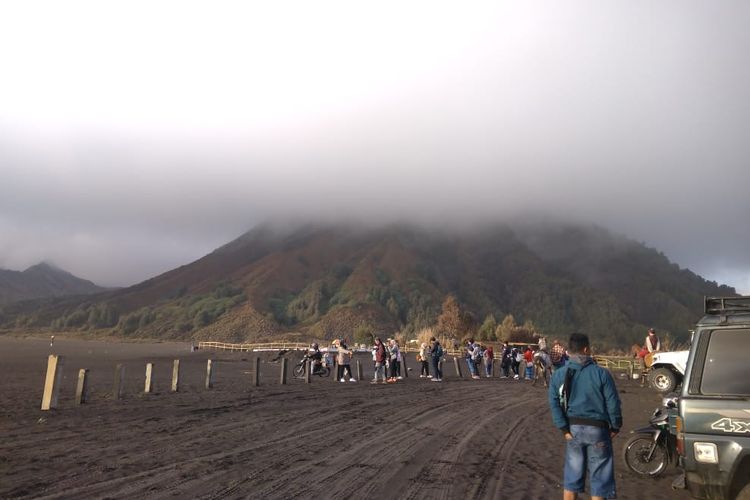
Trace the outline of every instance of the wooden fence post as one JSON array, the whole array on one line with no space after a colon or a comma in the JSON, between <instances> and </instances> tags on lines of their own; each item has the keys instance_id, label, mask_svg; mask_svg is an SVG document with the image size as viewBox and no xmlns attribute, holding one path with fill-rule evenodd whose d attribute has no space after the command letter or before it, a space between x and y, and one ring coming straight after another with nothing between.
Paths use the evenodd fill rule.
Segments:
<instances>
[{"instance_id":1,"label":"wooden fence post","mask_svg":"<svg viewBox=\"0 0 750 500\"><path fill-rule=\"evenodd\" d=\"M305 363L305 382L308 384L312 383L311 382L311 375L312 365L311 360L306 360Z\"/></svg>"},{"instance_id":2,"label":"wooden fence post","mask_svg":"<svg viewBox=\"0 0 750 500\"><path fill-rule=\"evenodd\" d=\"M407 358L406 353L402 353L402 359L401 361L403 370L403 374L405 378L408 378L408 370L406 358Z\"/></svg>"},{"instance_id":3,"label":"wooden fence post","mask_svg":"<svg viewBox=\"0 0 750 500\"><path fill-rule=\"evenodd\" d=\"M356 360L357 372L357 376L358 376L357 380L362 381L363 379L363 374L362 365L360 360Z\"/></svg>"},{"instance_id":4,"label":"wooden fence post","mask_svg":"<svg viewBox=\"0 0 750 500\"><path fill-rule=\"evenodd\" d=\"M208 361L207 359L206 371L205 388L210 390L213 386L214 379L213 378L213 368L212 361L210 358Z\"/></svg>"},{"instance_id":5,"label":"wooden fence post","mask_svg":"<svg viewBox=\"0 0 750 500\"><path fill-rule=\"evenodd\" d=\"M285 357L281 359L281 363L280 384L282 385L286 385L287 383L287 364L288 360Z\"/></svg>"},{"instance_id":6,"label":"wooden fence post","mask_svg":"<svg viewBox=\"0 0 750 500\"><path fill-rule=\"evenodd\" d=\"M124 391L123 385L125 372L125 366L122 364L116 364L115 375L113 387L113 399L117 400L121 399Z\"/></svg>"},{"instance_id":7,"label":"wooden fence post","mask_svg":"<svg viewBox=\"0 0 750 500\"><path fill-rule=\"evenodd\" d=\"M152 381L153 373L153 363L147 363L146 366L145 382L144 389L144 393L151 393L153 390L153 379Z\"/></svg>"},{"instance_id":8,"label":"wooden fence post","mask_svg":"<svg viewBox=\"0 0 750 500\"><path fill-rule=\"evenodd\" d=\"M452 358L454 362L454 366L456 373L456 374L459 378L463 378L463 375L461 370L460 363L457 357Z\"/></svg>"},{"instance_id":9,"label":"wooden fence post","mask_svg":"<svg viewBox=\"0 0 750 500\"><path fill-rule=\"evenodd\" d=\"M173 368L171 388L171 392L178 392L179 386L179 373L180 361L181 360L177 359L173 361Z\"/></svg>"},{"instance_id":10,"label":"wooden fence post","mask_svg":"<svg viewBox=\"0 0 750 500\"><path fill-rule=\"evenodd\" d=\"M48 359L48 363L42 402L41 406L41 410L49 410L57 407L58 401L59 391L62 379L63 357L56 355L49 355Z\"/></svg>"},{"instance_id":11,"label":"wooden fence post","mask_svg":"<svg viewBox=\"0 0 750 500\"><path fill-rule=\"evenodd\" d=\"M257 388L260 384L260 364L261 362L260 357L256 357L255 360L254 384Z\"/></svg>"},{"instance_id":12,"label":"wooden fence post","mask_svg":"<svg viewBox=\"0 0 750 500\"><path fill-rule=\"evenodd\" d=\"M88 401L88 377L89 369L80 369L78 379L75 398L75 404L80 405Z\"/></svg>"}]
</instances>

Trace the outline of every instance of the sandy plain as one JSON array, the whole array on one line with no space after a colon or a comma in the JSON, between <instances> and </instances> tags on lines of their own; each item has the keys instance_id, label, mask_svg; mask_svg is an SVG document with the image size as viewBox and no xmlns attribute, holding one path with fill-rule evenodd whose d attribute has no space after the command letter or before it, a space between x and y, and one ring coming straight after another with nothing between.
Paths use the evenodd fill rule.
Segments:
<instances>
[{"instance_id":1,"label":"sandy plain","mask_svg":"<svg viewBox=\"0 0 750 500\"><path fill-rule=\"evenodd\" d=\"M57 339L51 349L48 339L0 337L0 498L318 498L537 499L560 498L564 442L551 422L544 388L505 379L459 380L449 362L443 384L418 378L415 360L409 358L410 377L394 385L371 385L372 369L369 355L360 355L365 380L352 383L314 377L310 385L291 376L291 368L302 355L289 352L289 384L279 383L280 364L272 353L191 352L189 343L135 343ZM631 380L618 378L625 420L624 431L615 440L618 499L689 499L689 494L669 488L678 471L672 466L657 480L634 476L623 465L620 452L630 429L645 424L661 397ZM59 407L46 413L40 410L47 358L51 352L65 357ZM83 406L73 404L78 368L90 369L90 400ZM126 365L124 398L115 401L111 394L116 363ZM178 394L169 391L173 359L181 359L181 386ZM143 394L146 362L155 363L154 394ZM215 383L211 391L204 388L206 359L214 361ZM255 357L261 357L260 387L253 386Z\"/></svg>"}]
</instances>

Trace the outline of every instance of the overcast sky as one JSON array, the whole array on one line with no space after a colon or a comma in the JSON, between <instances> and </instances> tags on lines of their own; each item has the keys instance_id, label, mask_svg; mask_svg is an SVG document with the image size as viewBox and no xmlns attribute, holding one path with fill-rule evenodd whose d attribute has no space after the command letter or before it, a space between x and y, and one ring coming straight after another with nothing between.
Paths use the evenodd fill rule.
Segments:
<instances>
[{"instance_id":1,"label":"overcast sky","mask_svg":"<svg viewBox=\"0 0 750 500\"><path fill-rule=\"evenodd\" d=\"M271 216L352 215L386 221L404 217L433 221L449 215L468 221L478 217L510 218L529 212L597 223L663 251L671 260L706 277L750 293L750 1L404 2L303 1L235 2L3 2L0 16L0 268L22 269L43 259L103 285L128 285L196 259Z\"/></svg>"}]
</instances>

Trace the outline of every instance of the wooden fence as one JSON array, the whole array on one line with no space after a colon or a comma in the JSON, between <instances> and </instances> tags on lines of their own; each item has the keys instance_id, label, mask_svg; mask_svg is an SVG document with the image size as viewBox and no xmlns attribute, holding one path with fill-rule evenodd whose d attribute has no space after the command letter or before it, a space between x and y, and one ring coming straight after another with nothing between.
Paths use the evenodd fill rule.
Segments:
<instances>
[{"instance_id":1,"label":"wooden fence","mask_svg":"<svg viewBox=\"0 0 750 500\"><path fill-rule=\"evenodd\" d=\"M250 352L252 351L293 350L307 350L310 344L297 342L244 343L208 342L198 342L198 349L215 350L238 351ZM619 370L626 371L630 373L643 371L644 368L641 360L627 357L617 356L593 356L598 365L611 370ZM446 348L446 354L453 356L463 355L463 349L455 350L451 348ZM414 353L419 352L419 348L408 346L403 346L400 350L406 353ZM502 353L495 352L494 359L499 360Z\"/></svg>"},{"instance_id":2,"label":"wooden fence","mask_svg":"<svg viewBox=\"0 0 750 500\"><path fill-rule=\"evenodd\" d=\"M215 342L198 342L198 348L202 349L236 351L247 351L245 352L263 350L304 350L310 346L304 343L286 342L260 343L245 343L239 344L235 343Z\"/></svg>"}]
</instances>

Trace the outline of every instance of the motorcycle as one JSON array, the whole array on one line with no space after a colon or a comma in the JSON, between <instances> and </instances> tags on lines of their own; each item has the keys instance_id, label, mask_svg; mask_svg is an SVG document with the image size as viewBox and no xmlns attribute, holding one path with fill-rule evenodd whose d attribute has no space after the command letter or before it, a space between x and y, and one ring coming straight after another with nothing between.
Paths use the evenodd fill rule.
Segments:
<instances>
[{"instance_id":1,"label":"motorcycle","mask_svg":"<svg viewBox=\"0 0 750 500\"><path fill-rule=\"evenodd\" d=\"M665 405L655 410L650 418L649 426L634 430L630 432L636 434L627 441L623 449L623 456L625 463L630 470L638 474L652 477L656 477L663 473L669 464L677 461L676 436L670 432L669 419L670 412L676 408L676 398L665 398Z\"/></svg>"},{"instance_id":2,"label":"motorcycle","mask_svg":"<svg viewBox=\"0 0 750 500\"><path fill-rule=\"evenodd\" d=\"M331 370L326 361L325 355L322 360L320 365L315 366L315 367L311 373L311 375L316 375L322 377L329 377ZM297 364L293 369L293 373L294 377L299 378L304 378L307 361L311 358L307 353Z\"/></svg>"}]
</instances>

